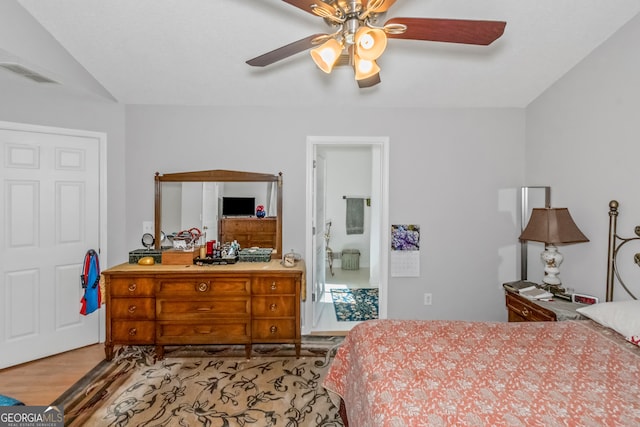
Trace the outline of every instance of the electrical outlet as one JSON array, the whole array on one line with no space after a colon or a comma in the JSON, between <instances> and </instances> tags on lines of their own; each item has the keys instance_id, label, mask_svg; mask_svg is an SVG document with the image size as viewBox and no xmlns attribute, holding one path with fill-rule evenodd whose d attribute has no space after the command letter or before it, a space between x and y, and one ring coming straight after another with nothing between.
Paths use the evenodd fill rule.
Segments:
<instances>
[{"instance_id":1,"label":"electrical outlet","mask_svg":"<svg viewBox=\"0 0 640 427\"><path fill-rule=\"evenodd\" d=\"M430 293L425 293L424 296L424 305L432 305L432 294Z\"/></svg>"},{"instance_id":2,"label":"electrical outlet","mask_svg":"<svg viewBox=\"0 0 640 427\"><path fill-rule=\"evenodd\" d=\"M143 234L147 233L152 234L154 234L154 222L152 221L143 221L142 230L143 230Z\"/></svg>"}]
</instances>

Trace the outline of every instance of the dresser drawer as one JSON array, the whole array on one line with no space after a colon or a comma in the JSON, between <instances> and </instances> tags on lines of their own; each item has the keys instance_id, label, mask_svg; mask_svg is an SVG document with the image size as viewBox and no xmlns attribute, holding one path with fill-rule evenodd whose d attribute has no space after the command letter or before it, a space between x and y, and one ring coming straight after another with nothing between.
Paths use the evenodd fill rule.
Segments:
<instances>
[{"instance_id":1,"label":"dresser drawer","mask_svg":"<svg viewBox=\"0 0 640 427\"><path fill-rule=\"evenodd\" d=\"M154 280L149 277L140 277L132 276L130 277L112 277L109 284L109 292L111 296L154 296Z\"/></svg>"},{"instance_id":2,"label":"dresser drawer","mask_svg":"<svg viewBox=\"0 0 640 427\"><path fill-rule=\"evenodd\" d=\"M112 323L112 338L114 342L130 344L153 344L155 341L155 321L124 321L114 320Z\"/></svg>"},{"instance_id":3,"label":"dresser drawer","mask_svg":"<svg viewBox=\"0 0 640 427\"><path fill-rule=\"evenodd\" d=\"M190 278L186 278L170 278L158 280L157 292L160 294L177 295L191 295L200 297L210 295L250 295L250 277L200 277Z\"/></svg>"},{"instance_id":4,"label":"dresser drawer","mask_svg":"<svg viewBox=\"0 0 640 427\"><path fill-rule=\"evenodd\" d=\"M534 304L523 297L508 293L506 295L506 303L508 311L508 320L512 322L523 321L556 321L556 317L554 313L544 309L541 307Z\"/></svg>"},{"instance_id":5,"label":"dresser drawer","mask_svg":"<svg viewBox=\"0 0 640 427\"><path fill-rule=\"evenodd\" d=\"M275 276L271 277L267 276L268 277L257 277L254 282L252 289L252 294L296 294L296 283L294 277L287 277Z\"/></svg>"},{"instance_id":6,"label":"dresser drawer","mask_svg":"<svg viewBox=\"0 0 640 427\"><path fill-rule=\"evenodd\" d=\"M248 318L250 315L250 301L248 297L243 297L239 298L196 299L173 298L169 299L159 298L156 301L156 310L157 318L162 320L173 319L188 319L209 318L235 316L239 316Z\"/></svg>"},{"instance_id":7,"label":"dresser drawer","mask_svg":"<svg viewBox=\"0 0 640 427\"><path fill-rule=\"evenodd\" d=\"M291 317L295 316L296 301L294 296L254 296L252 299L252 315L255 317Z\"/></svg>"},{"instance_id":8,"label":"dresser drawer","mask_svg":"<svg viewBox=\"0 0 640 427\"><path fill-rule=\"evenodd\" d=\"M144 319L153 320L155 317L155 300L152 298L112 298L110 301L111 307L110 312L113 319Z\"/></svg>"},{"instance_id":9,"label":"dresser drawer","mask_svg":"<svg viewBox=\"0 0 640 427\"><path fill-rule=\"evenodd\" d=\"M250 324L248 319L235 321L231 320L221 321L161 321L157 322L157 342L161 344L188 344L247 343L251 341L250 336Z\"/></svg>"},{"instance_id":10,"label":"dresser drawer","mask_svg":"<svg viewBox=\"0 0 640 427\"><path fill-rule=\"evenodd\" d=\"M254 319L252 323L252 333L253 341L257 342L266 341L271 341L295 339L296 337L296 323L295 319Z\"/></svg>"}]
</instances>

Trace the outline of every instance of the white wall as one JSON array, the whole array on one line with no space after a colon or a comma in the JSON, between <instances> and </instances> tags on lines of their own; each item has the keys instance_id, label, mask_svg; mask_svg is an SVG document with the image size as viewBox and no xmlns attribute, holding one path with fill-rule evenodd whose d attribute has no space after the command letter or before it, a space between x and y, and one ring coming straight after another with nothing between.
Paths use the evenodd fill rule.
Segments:
<instances>
[{"instance_id":1,"label":"white wall","mask_svg":"<svg viewBox=\"0 0 640 427\"><path fill-rule=\"evenodd\" d=\"M637 46L640 35L640 14L630 22L535 101L527 108L526 180L528 184L542 185L546 184L552 186L552 207L568 207L575 221L591 242L565 246L559 249L566 256L560 272L564 284L579 291L604 297L605 290L608 225L608 205L611 198L620 201L618 233L628 237L633 236L633 226L640 224L639 170L640 166L640 57ZM634 267L632 274L627 281L635 284L636 295L640 295L640 269ZM619 261L633 264L631 258ZM636 245L634 253L640 251L640 245Z\"/></svg>"},{"instance_id":2,"label":"white wall","mask_svg":"<svg viewBox=\"0 0 640 427\"><path fill-rule=\"evenodd\" d=\"M524 111L513 109L469 109L455 110L362 108L346 111L335 110L334 116L346 115L350 121L319 121L315 119L326 112L320 109L282 108L237 108L146 106L127 106L126 123L127 190L126 197L129 248L137 248L142 221L153 219L153 177L156 170L162 173L210 169L231 169L269 173L283 172L284 227L283 232L283 247L305 254L305 143L307 136L390 136L390 223L420 223L422 233L421 278L389 278L389 316L397 318L506 320L501 283L519 278L517 263L517 194L524 181ZM424 292L433 293L433 306L426 307L422 304ZM385 121L371 121L369 117L386 117Z\"/></svg>"},{"instance_id":3,"label":"white wall","mask_svg":"<svg viewBox=\"0 0 640 427\"><path fill-rule=\"evenodd\" d=\"M48 126L103 132L107 134L107 154L108 228L109 232L107 245L109 252L108 261L112 264L120 263L128 259L128 247L125 243L126 239L123 196L125 184L124 161L124 107L113 101L105 90L15 1L0 1L0 60L15 60L53 78L62 84L39 84L5 71L0 71L0 120Z\"/></svg>"},{"instance_id":4,"label":"white wall","mask_svg":"<svg viewBox=\"0 0 640 427\"><path fill-rule=\"evenodd\" d=\"M15 79L0 79L0 120L5 121L101 132L107 133L107 196L108 262L112 265L127 261L129 250L126 241L123 195L125 191L124 152L125 135L124 130L124 107L115 103L85 96L62 86L39 85L17 76Z\"/></svg>"}]
</instances>

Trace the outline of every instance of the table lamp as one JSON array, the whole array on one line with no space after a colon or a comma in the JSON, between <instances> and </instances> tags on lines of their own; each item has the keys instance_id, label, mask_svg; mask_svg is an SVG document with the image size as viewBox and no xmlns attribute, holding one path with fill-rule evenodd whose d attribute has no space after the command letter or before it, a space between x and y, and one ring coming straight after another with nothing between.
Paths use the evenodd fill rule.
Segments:
<instances>
[{"instance_id":1,"label":"table lamp","mask_svg":"<svg viewBox=\"0 0 640 427\"><path fill-rule=\"evenodd\" d=\"M533 208L531 217L526 227L518 239L525 241L535 241L545 243L545 249L541 255L541 259L544 265L543 287L551 292L560 293L564 291L561 287L561 281L559 277L559 267L563 260L563 256L557 249L556 245L586 242L590 240L581 232L573 220L567 208Z\"/></svg>"}]
</instances>

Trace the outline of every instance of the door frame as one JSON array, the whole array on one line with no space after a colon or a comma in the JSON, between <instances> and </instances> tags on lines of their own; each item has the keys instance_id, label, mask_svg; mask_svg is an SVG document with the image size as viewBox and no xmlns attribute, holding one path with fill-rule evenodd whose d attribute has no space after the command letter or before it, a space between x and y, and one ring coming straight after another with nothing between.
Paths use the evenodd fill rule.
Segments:
<instances>
[{"instance_id":1,"label":"door frame","mask_svg":"<svg viewBox=\"0 0 640 427\"><path fill-rule=\"evenodd\" d=\"M0 121L0 129L28 132L43 133L49 133L61 135L93 138L98 140L99 146L99 212L99 246L98 250L100 258L100 264L103 269L108 265L107 233L107 133L76 129L64 128L15 122ZM102 343L106 340L106 317L105 310L98 310L99 320L99 342Z\"/></svg>"},{"instance_id":2,"label":"door frame","mask_svg":"<svg viewBox=\"0 0 640 427\"><path fill-rule=\"evenodd\" d=\"M372 195L379 193L380 218L379 231L380 235L379 250L379 305L378 310L379 318L383 319L387 317L388 295L388 273L390 236L389 219L389 137L380 137L318 136L308 136L306 151L306 205L305 252L308 259L312 259L313 247L313 204L314 194L313 165L315 148L322 145L329 146L370 146L379 148L379 159L374 156L374 160L379 160L379 188L372 190ZM306 280L307 297L303 304L303 317L302 334L308 334L313 331L313 317L312 302L313 276ZM307 274L313 274L314 265L307 265Z\"/></svg>"}]
</instances>

